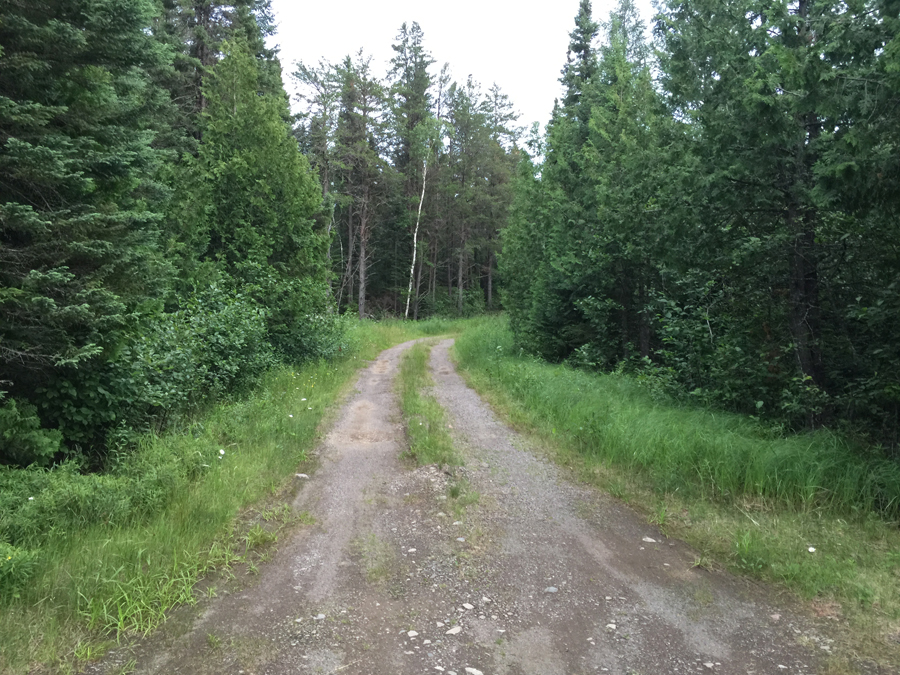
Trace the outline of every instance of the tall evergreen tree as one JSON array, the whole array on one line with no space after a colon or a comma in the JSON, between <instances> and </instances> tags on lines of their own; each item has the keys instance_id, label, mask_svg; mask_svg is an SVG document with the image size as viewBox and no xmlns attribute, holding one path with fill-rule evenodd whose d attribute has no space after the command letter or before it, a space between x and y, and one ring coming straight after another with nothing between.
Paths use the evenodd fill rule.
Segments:
<instances>
[{"instance_id":1,"label":"tall evergreen tree","mask_svg":"<svg viewBox=\"0 0 900 675\"><path fill-rule=\"evenodd\" d=\"M0 378L15 395L33 396L37 387L58 379L78 376L71 370L97 361L114 349L130 320L161 282L157 264L157 226L164 193L154 181L161 157L152 145L168 96L154 84L149 72L166 69L167 52L147 33L155 7L149 0L90 1L59 2L3 3L0 13L0 264Z\"/></svg>"}]
</instances>

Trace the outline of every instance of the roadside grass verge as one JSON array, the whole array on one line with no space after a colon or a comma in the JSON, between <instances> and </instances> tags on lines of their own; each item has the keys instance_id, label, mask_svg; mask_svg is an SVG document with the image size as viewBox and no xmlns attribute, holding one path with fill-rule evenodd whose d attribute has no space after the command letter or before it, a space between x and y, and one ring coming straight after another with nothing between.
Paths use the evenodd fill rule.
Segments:
<instances>
[{"instance_id":1,"label":"roadside grass verge","mask_svg":"<svg viewBox=\"0 0 900 675\"><path fill-rule=\"evenodd\" d=\"M428 370L428 360L432 346L419 342L408 349L402 356L397 384L402 409L405 421L409 448L405 454L414 460L419 466L431 464L448 465L462 465L462 460L455 449L451 438L447 430L447 422L443 408L433 397L425 393L425 389L434 385Z\"/></svg>"},{"instance_id":2,"label":"roadside grass verge","mask_svg":"<svg viewBox=\"0 0 900 675\"><path fill-rule=\"evenodd\" d=\"M298 517L258 506L289 489L292 477L318 439L322 423L361 366L384 349L404 340L455 330L453 322L360 322L350 325L339 359L272 371L256 391L243 400L210 407L178 429L161 435L146 434L130 452L112 460L105 474L83 474L73 464L40 471L0 470L0 657L0 672L7 674L34 672L74 672L101 655L117 639L154 630L172 607L197 601L196 582L213 570L227 573L238 565L251 572L262 562L281 531Z\"/></svg>"},{"instance_id":3,"label":"roadside grass verge","mask_svg":"<svg viewBox=\"0 0 900 675\"><path fill-rule=\"evenodd\" d=\"M547 364L517 352L504 318L491 318L472 323L456 343L455 353L471 384L515 424L543 440L560 461L620 499L632 503L666 533L687 540L699 550L698 566L720 564L754 577L780 583L811 602L814 613L846 622L851 629L844 648L896 666L900 657L900 466L867 454L831 432L785 436L750 418L688 407L656 399L632 377L594 374Z\"/></svg>"}]
</instances>

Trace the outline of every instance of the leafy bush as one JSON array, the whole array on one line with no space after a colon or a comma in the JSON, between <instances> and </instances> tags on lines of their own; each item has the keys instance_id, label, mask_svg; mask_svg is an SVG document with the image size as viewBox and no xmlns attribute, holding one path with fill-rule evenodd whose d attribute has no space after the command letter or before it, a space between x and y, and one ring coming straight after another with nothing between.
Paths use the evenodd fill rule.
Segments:
<instances>
[{"instance_id":1,"label":"leafy bush","mask_svg":"<svg viewBox=\"0 0 900 675\"><path fill-rule=\"evenodd\" d=\"M110 354L102 355L78 366L61 369L48 385L38 391L44 420L59 429L68 443L94 456L104 449L110 433L115 429L142 431L152 425L160 426L168 419L188 412L201 403L246 393L277 360L268 339L267 314L251 299L240 293L213 284L205 291L190 297L178 311L149 316L139 328L137 336L122 344Z\"/></svg>"},{"instance_id":2,"label":"leafy bush","mask_svg":"<svg viewBox=\"0 0 900 675\"><path fill-rule=\"evenodd\" d=\"M58 430L42 429L36 408L30 404L18 402L12 399L4 401L5 393L0 391L0 455L0 463L18 464L22 466L33 465L47 465L60 450L62 435Z\"/></svg>"}]
</instances>

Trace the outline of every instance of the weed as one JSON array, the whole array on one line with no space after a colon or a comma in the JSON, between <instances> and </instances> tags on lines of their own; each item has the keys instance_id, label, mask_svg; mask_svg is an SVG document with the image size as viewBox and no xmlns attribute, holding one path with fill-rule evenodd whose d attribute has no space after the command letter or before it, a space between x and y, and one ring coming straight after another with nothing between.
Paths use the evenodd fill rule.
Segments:
<instances>
[{"instance_id":1,"label":"weed","mask_svg":"<svg viewBox=\"0 0 900 675\"><path fill-rule=\"evenodd\" d=\"M648 523L652 525L656 525L664 531L669 521L668 514L668 508L665 503L661 503L657 508L655 512L651 513L648 517Z\"/></svg>"},{"instance_id":2,"label":"weed","mask_svg":"<svg viewBox=\"0 0 900 675\"><path fill-rule=\"evenodd\" d=\"M406 419L409 444L407 455L420 465L434 464L449 465L461 465L461 460L453 445L452 439L447 431L447 424L443 407L431 396L424 393L424 389L433 385L427 366L430 347L422 343L417 343L407 350L401 361L399 375L397 382L403 412Z\"/></svg>"},{"instance_id":3,"label":"weed","mask_svg":"<svg viewBox=\"0 0 900 675\"><path fill-rule=\"evenodd\" d=\"M701 554L696 557L692 563L692 568L700 568L708 571L712 571L713 567L713 563L711 558L706 554Z\"/></svg>"},{"instance_id":4,"label":"weed","mask_svg":"<svg viewBox=\"0 0 900 675\"><path fill-rule=\"evenodd\" d=\"M207 645L212 649L217 649L222 646L222 642L221 638L213 633L208 633L206 637Z\"/></svg>"},{"instance_id":5,"label":"weed","mask_svg":"<svg viewBox=\"0 0 900 675\"><path fill-rule=\"evenodd\" d=\"M384 583L390 577L394 562L394 555L388 544L380 539L373 533L354 542L352 547L362 560L362 566L365 571L367 580L371 583Z\"/></svg>"},{"instance_id":6,"label":"weed","mask_svg":"<svg viewBox=\"0 0 900 675\"><path fill-rule=\"evenodd\" d=\"M277 541L278 537L276 533L264 529L260 524L255 524L246 534L244 538L246 545L245 551L261 549Z\"/></svg>"}]
</instances>

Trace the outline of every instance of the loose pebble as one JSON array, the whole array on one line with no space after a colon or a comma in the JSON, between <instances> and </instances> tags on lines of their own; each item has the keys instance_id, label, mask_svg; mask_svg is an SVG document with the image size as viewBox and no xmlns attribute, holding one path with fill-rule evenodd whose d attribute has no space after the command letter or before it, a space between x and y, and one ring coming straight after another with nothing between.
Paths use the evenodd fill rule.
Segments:
<instances>
[{"instance_id":1,"label":"loose pebble","mask_svg":"<svg viewBox=\"0 0 900 675\"><path fill-rule=\"evenodd\" d=\"M642 541L646 543L657 543L655 539L651 538L651 537L646 536L644 537L643 537Z\"/></svg>"},{"instance_id":2,"label":"loose pebble","mask_svg":"<svg viewBox=\"0 0 900 675\"><path fill-rule=\"evenodd\" d=\"M472 605L468 603L463 603L462 607L468 610L474 609L473 605Z\"/></svg>"},{"instance_id":3,"label":"loose pebble","mask_svg":"<svg viewBox=\"0 0 900 675\"><path fill-rule=\"evenodd\" d=\"M706 662L702 665L708 669L713 669L714 667L714 663L710 662Z\"/></svg>"},{"instance_id":4,"label":"loose pebble","mask_svg":"<svg viewBox=\"0 0 900 675\"><path fill-rule=\"evenodd\" d=\"M462 629L461 626L457 625L445 632L447 633L444 634L451 635L455 635L461 632Z\"/></svg>"},{"instance_id":5,"label":"loose pebble","mask_svg":"<svg viewBox=\"0 0 900 675\"><path fill-rule=\"evenodd\" d=\"M616 630L617 628L616 624L612 623L610 623L606 625L606 628L610 630Z\"/></svg>"},{"instance_id":6,"label":"loose pebble","mask_svg":"<svg viewBox=\"0 0 900 675\"><path fill-rule=\"evenodd\" d=\"M460 537L456 539L458 540L456 541L461 542L465 542L465 538L464 537Z\"/></svg>"},{"instance_id":7,"label":"loose pebble","mask_svg":"<svg viewBox=\"0 0 900 675\"><path fill-rule=\"evenodd\" d=\"M301 473L297 473L299 474L295 474L295 477L299 479L309 479L309 477L307 474Z\"/></svg>"},{"instance_id":8,"label":"loose pebble","mask_svg":"<svg viewBox=\"0 0 900 675\"><path fill-rule=\"evenodd\" d=\"M320 621L326 619L325 614L319 614L313 618L315 619L313 620Z\"/></svg>"},{"instance_id":9,"label":"loose pebble","mask_svg":"<svg viewBox=\"0 0 900 675\"><path fill-rule=\"evenodd\" d=\"M544 589L544 592L547 593L553 594L558 592L558 588L550 586Z\"/></svg>"},{"instance_id":10,"label":"loose pebble","mask_svg":"<svg viewBox=\"0 0 900 675\"><path fill-rule=\"evenodd\" d=\"M465 669L465 673L469 675L483 675L482 671L479 670L474 668L466 667Z\"/></svg>"},{"instance_id":11,"label":"loose pebble","mask_svg":"<svg viewBox=\"0 0 900 675\"><path fill-rule=\"evenodd\" d=\"M411 630L407 632L408 637L413 638L419 635L418 632L414 631L415 630Z\"/></svg>"}]
</instances>

